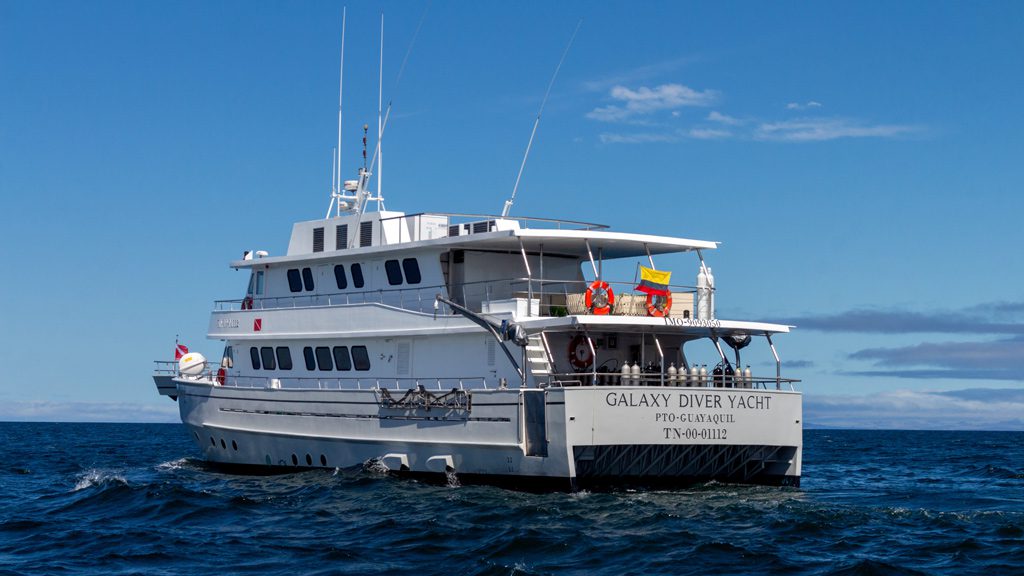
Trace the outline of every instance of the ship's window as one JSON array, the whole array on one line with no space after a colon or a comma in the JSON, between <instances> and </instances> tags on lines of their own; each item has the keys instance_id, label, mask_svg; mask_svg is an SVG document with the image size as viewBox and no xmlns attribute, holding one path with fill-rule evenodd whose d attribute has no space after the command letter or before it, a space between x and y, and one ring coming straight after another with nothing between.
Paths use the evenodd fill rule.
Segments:
<instances>
[{"instance_id":1,"label":"ship's window","mask_svg":"<svg viewBox=\"0 0 1024 576\"><path fill-rule=\"evenodd\" d=\"M302 292L302 282L299 270L297 269L287 269L287 275L289 286L291 292Z\"/></svg>"},{"instance_id":2,"label":"ship's window","mask_svg":"<svg viewBox=\"0 0 1024 576\"><path fill-rule=\"evenodd\" d=\"M257 271L255 278L256 278L255 293L257 295L264 295L264 271Z\"/></svg>"},{"instance_id":3,"label":"ship's window","mask_svg":"<svg viewBox=\"0 0 1024 576\"><path fill-rule=\"evenodd\" d=\"M402 265L405 275L406 282L409 284L418 284L422 281L417 259L413 258L407 258L402 260Z\"/></svg>"},{"instance_id":4,"label":"ship's window","mask_svg":"<svg viewBox=\"0 0 1024 576\"><path fill-rule=\"evenodd\" d=\"M221 363L221 367L226 368L233 368L233 350L231 346L226 346L224 350Z\"/></svg>"},{"instance_id":5,"label":"ship's window","mask_svg":"<svg viewBox=\"0 0 1024 576\"><path fill-rule=\"evenodd\" d=\"M247 290L247 295L251 295L250 296L254 294L255 284L255 272L254 274L250 276L250 281Z\"/></svg>"},{"instance_id":6,"label":"ship's window","mask_svg":"<svg viewBox=\"0 0 1024 576\"><path fill-rule=\"evenodd\" d=\"M371 246L372 242L373 222L371 221L360 223L360 247Z\"/></svg>"},{"instance_id":7,"label":"ship's window","mask_svg":"<svg viewBox=\"0 0 1024 576\"><path fill-rule=\"evenodd\" d=\"M343 290L347 288L347 278L345 272L344 266L339 264L334 267L334 273L336 280L338 290Z\"/></svg>"},{"instance_id":8,"label":"ship's window","mask_svg":"<svg viewBox=\"0 0 1024 576\"><path fill-rule=\"evenodd\" d=\"M327 460L325 455L321 454L320 457L320 461L322 466L326 466L327 464Z\"/></svg>"},{"instance_id":9,"label":"ship's window","mask_svg":"<svg viewBox=\"0 0 1024 576\"><path fill-rule=\"evenodd\" d=\"M316 369L315 356L312 347L304 347L303 352L305 364L307 370L312 371Z\"/></svg>"},{"instance_id":10,"label":"ship's window","mask_svg":"<svg viewBox=\"0 0 1024 576\"><path fill-rule=\"evenodd\" d=\"M351 350L354 366L357 371L368 371L370 368L370 362L367 349L365 346L353 346Z\"/></svg>"},{"instance_id":11,"label":"ship's window","mask_svg":"<svg viewBox=\"0 0 1024 576\"><path fill-rule=\"evenodd\" d=\"M354 287L357 288L362 288L364 285L364 281L361 269L361 265L359 263L355 263L351 265L350 270Z\"/></svg>"},{"instance_id":12,"label":"ship's window","mask_svg":"<svg viewBox=\"0 0 1024 576\"><path fill-rule=\"evenodd\" d=\"M306 291L314 291L314 284L313 277L311 269L307 267L302 269L302 278L304 286Z\"/></svg>"},{"instance_id":13,"label":"ship's window","mask_svg":"<svg viewBox=\"0 0 1024 576\"><path fill-rule=\"evenodd\" d=\"M349 351L347 346L335 346L333 349L333 355L336 366L338 370L347 371L351 370L352 366L351 359L349 355Z\"/></svg>"},{"instance_id":14,"label":"ship's window","mask_svg":"<svg viewBox=\"0 0 1024 576\"><path fill-rule=\"evenodd\" d=\"M292 453L291 457L293 464L297 466L298 464L298 459L296 455Z\"/></svg>"},{"instance_id":15,"label":"ship's window","mask_svg":"<svg viewBox=\"0 0 1024 576\"><path fill-rule=\"evenodd\" d=\"M232 440L232 447L235 452L236 450L237 452L238 448L237 444L235 440Z\"/></svg>"},{"instance_id":16,"label":"ship's window","mask_svg":"<svg viewBox=\"0 0 1024 576\"><path fill-rule=\"evenodd\" d=\"M318 347L315 349L317 362L320 370L323 371L329 371L333 370L333 366L330 347Z\"/></svg>"},{"instance_id":17,"label":"ship's window","mask_svg":"<svg viewBox=\"0 0 1024 576\"><path fill-rule=\"evenodd\" d=\"M274 355L274 351L272 347L261 347L260 352L263 365L264 369L269 370L276 370L276 364Z\"/></svg>"},{"instance_id":18,"label":"ship's window","mask_svg":"<svg viewBox=\"0 0 1024 576\"><path fill-rule=\"evenodd\" d=\"M348 228L348 224L343 224L336 226L335 243L335 250L341 250L347 248Z\"/></svg>"},{"instance_id":19,"label":"ship's window","mask_svg":"<svg viewBox=\"0 0 1024 576\"><path fill-rule=\"evenodd\" d=\"M305 459L307 463L307 465L312 465L312 457L311 455L307 453L305 457Z\"/></svg>"},{"instance_id":20,"label":"ship's window","mask_svg":"<svg viewBox=\"0 0 1024 576\"><path fill-rule=\"evenodd\" d=\"M289 347L276 347L276 354L278 366L282 370L291 370L293 366Z\"/></svg>"},{"instance_id":21,"label":"ship's window","mask_svg":"<svg viewBox=\"0 0 1024 576\"><path fill-rule=\"evenodd\" d=\"M258 349L255 347L251 347L250 352L252 367L255 370L259 370L261 367L260 357Z\"/></svg>"},{"instance_id":22,"label":"ship's window","mask_svg":"<svg viewBox=\"0 0 1024 576\"><path fill-rule=\"evenodd\" d=\"M393 286L402 284L403 280L400 266L398 260L387 260L385 263L385 268L389 284Z\"/></svg>"},{"instance_id":23,"label":"ship's window","mask_svg":"<svg viewBox=\"0 0 1024 576\"><path fill-rule=\"evenodd\" d=\"M313 228L313 245L312 252L320 252L324 251L324 227Z\"/></svg>"}]
</instances>

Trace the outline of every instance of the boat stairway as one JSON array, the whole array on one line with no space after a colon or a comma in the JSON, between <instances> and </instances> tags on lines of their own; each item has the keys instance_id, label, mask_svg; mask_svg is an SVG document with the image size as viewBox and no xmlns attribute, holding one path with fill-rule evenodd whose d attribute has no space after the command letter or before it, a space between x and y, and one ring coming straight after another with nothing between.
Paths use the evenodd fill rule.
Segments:
<instances>
[{"instance_id":1,"label":"boat stairway","mask_svg":"<svg viewBox=\"0 0 1024 576\"><path fill-rule=\"evenodd\" d=\"M529 337L529 341L526 347L528 369L534 380L537 384L548 384L552 371L552 363L546 340L542 334L536 334Z\"/></svg>"}]
</instances>

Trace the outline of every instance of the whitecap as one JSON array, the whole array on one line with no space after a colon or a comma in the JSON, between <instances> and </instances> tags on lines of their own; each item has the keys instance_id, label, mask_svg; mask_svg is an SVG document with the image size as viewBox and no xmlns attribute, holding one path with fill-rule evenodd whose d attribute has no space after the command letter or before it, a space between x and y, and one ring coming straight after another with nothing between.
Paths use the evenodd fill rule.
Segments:
<instances>
[{"instance_id":1,"label":"whitecap","mask_svg":"<svg viewBox=\"0 0 1024 576\"><path fill-rule=\"evenodd\" d=\"M101 486L111 484L116 484L127 485L127 479L122 475L115 472L96 469L91 469L79 475L78 480L72 491L77 492L95 486Z\"/></svg>"}]
</instances>

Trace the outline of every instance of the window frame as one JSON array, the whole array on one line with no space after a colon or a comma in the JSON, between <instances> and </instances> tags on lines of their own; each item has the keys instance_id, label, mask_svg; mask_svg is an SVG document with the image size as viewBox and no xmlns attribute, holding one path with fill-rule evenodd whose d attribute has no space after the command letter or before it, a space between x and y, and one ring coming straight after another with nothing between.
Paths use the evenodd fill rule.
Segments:
<instances>
[{"instance_id":1,"label":"window frame","mask_svg":"<svg viewBox=\"0 0 1024 576\"><path fill-rule=\"evenodd\" d=\"M260 355L264 369L273 371L277 369L275 352L273 346L262 346L260 349Z\"/></svg>"},{"instance_id":2,"label":"window frame","mask_svg":"<svg viewBox=\"0 0 1024 576\"><path fill-rule=\"evenodd\" d=\"M387 279L390 286L398 286L404 284L404 279L400 262L396 259L389 259L384 262L384 265Z\"/></svg>"},{"instance_id":3,"label":"window frame","mask_svg":"<svg viewBox=\"0 0 1024 576\"><path fill-rule=\"evenodd\" d=\"M317 362L318 370L322 372L332 371L334 370L333 359L330 347L324 346L317 346L314 350ZM324 351L325 356L321 357L321 351ZM326 362L322 361L325 357Z\"/></svg>"},{"instance_id":4,"label":"window frame","mask_svg":"<svg viewBox=\"0 0 1024 576\"><path fill-rule=\"evenodd\" d=\"M404 258L401 262L402 268L405 278L406 283L411 285L420 284L422 281L422 277L417 258Z\"/></svg>"},{"instance_id":5,"label":"window frame","mask_svg":"<svg viewBox=\"0 0 1024 576\"><path fill-rule=\"evenodd\" d=\"M298 268L287 269L287 276L289 288L292 293L303 292L303 287L301 273Z\"/></svg>"},{"instance_id":6,"label":"window frame","mask_svg":"<svg viewBox=\"0 0 1024 576\"><path fill-rule=\"evenodd\" d=\"M312 271L310 267L304 267L301 272L302 276L303 286L306 291L314 291L315 285Z\"/></svg>"},{"instance_id":7,"label":"window frame","mask_svg":"<svg viewBox=\"0 0 1024 576\"><path fill-rule=\"evenodd\" d=\"M332 349L332 354L335 364L335 369L339 371L351 371L353 365L348 346L334 346ZM342 359L345 362L341 362Z\"/></svg>"},{"instance_id":8,"label":"window frame","mask_svg":"<svg viewBox=\"0 0 1024 576\"><path fill-rule=\"evenodd\" d=\"M348 286L347 276L345 270L344 264L336 264L334 267L334 273L338 290L346 290Z\"/></svg>"},{"instance_id":9,"label":"window frame","mask_svg":"<svg viewBox=\"0 0 1024 576\"><path fill-rule=\"evenodd\" d=\"M293 369L293 364L290 351L290 347L286 346L280 346L275 348L277 365L280 370L289 371Z\"/></svg>"},{"instance_id":10,"label":"window frame","mask_svg":"<svg viewBox=\"0 0 1024 576\"><path fill-rule=\"evenodd\" d=\"M354 288L360 289L365 286L365 282L360 263L352 263L349 270L352 277Z\"/></svg>"},{"instance_id":11,"label":"window frame","mask_svg":"<svg viewBox=\"0 0 1024 576\"><path fill-rule=\"evenodd\" d=\"M366 346L352 346L350 350L353 362L353 366L356 371L369 371L371 367L368 350Z\"/></svg>"},{"instance_id":12,"label":"window frame","mask_svg":"<svg viewBox=\"0 0 1024 576\"><path fill-rule=\"evenodd\" d=\"M250 357L253 370L260 370L262 365L261 361L260 352L258 347L252 346L250 349Z\"/></svg>"},{"instance_id":13,"label":"window frame","mask_svg":"<svg viewBox=\"0 0 1024 576\"><path fill-rule=\"evenodd\" d=\"M305 346L303 349L303 354L305 365L307 371L316 371L316 361L312 346Z\"/></svg>"}]
</instances>

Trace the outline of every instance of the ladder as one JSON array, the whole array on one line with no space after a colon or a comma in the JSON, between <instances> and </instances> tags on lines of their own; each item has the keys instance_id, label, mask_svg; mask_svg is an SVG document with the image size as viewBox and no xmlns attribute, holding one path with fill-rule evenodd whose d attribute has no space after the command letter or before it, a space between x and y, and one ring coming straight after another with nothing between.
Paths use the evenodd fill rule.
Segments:
<instances>
[{"instance_id":1,"label":"ladder","mask_svg":"<svg viewBox=\"0 0 1024 576\"><path fill-rule=\"evenodd\" d=\"M553 365L547 345L546 340L541 332L541 334L530 335L526 348L527 358L527 369L532 377L535 385L549 384Z\"/></svg>"}]
</instances>

